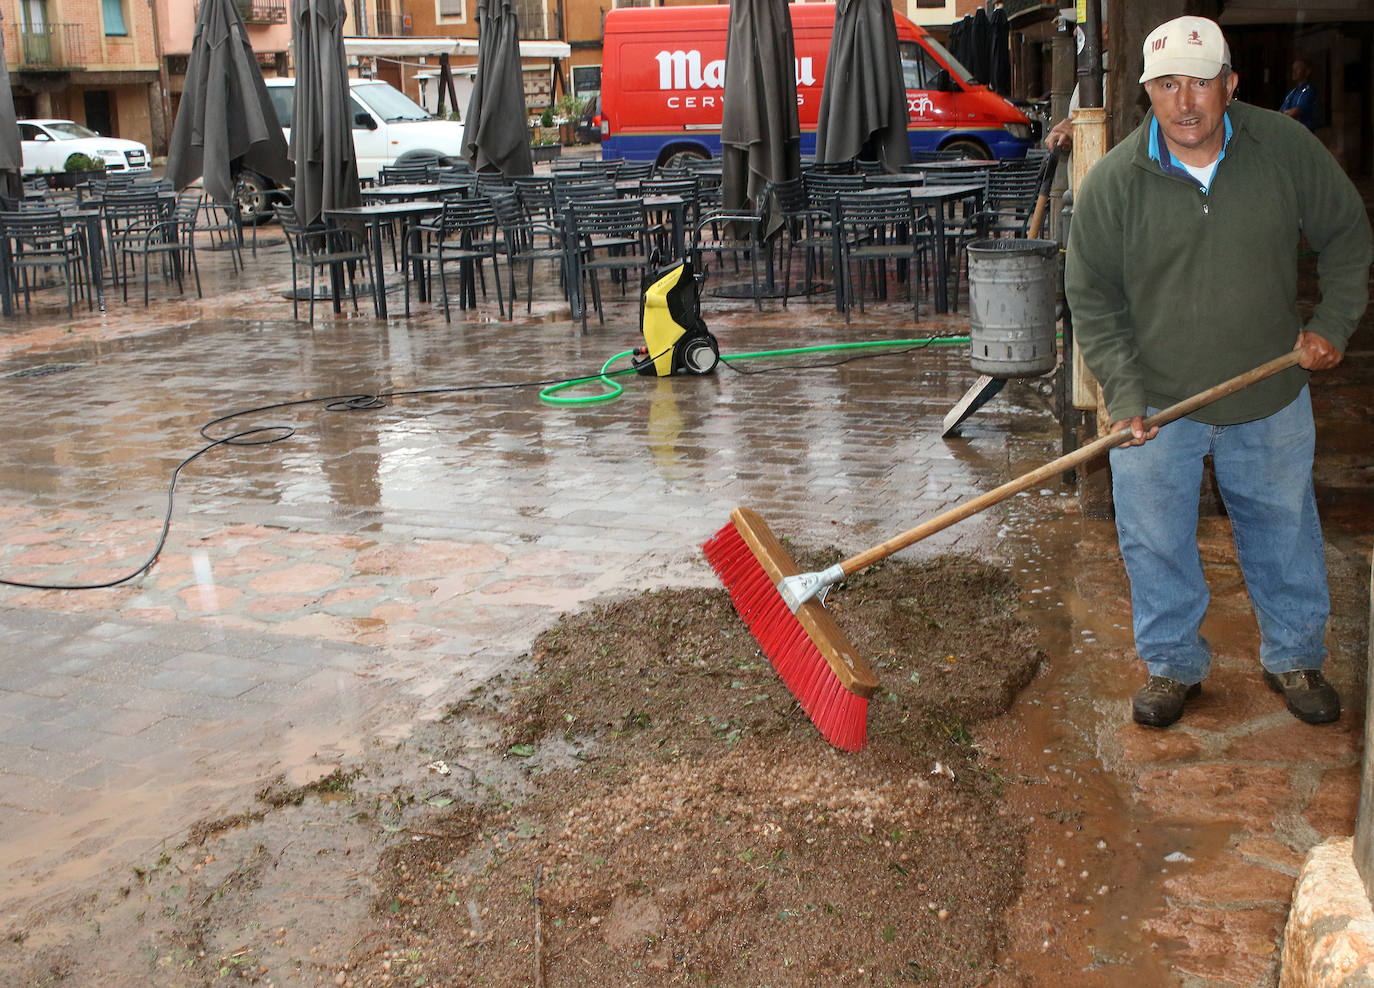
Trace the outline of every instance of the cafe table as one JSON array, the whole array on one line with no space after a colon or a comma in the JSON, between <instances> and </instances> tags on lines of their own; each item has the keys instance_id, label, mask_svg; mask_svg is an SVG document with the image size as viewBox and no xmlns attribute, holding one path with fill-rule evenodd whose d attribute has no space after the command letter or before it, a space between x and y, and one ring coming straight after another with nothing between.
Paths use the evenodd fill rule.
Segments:
<instances>
[{"instance_id":1,"label":"cafe table","mask_svg":"<svg viewBox=\"0 0 1374 988\"><path fill-rule=\"evenodd\" d=\"M353 207L332 208L325 211L325 217L334 223L361 222L368 228L373 264L373 276L374 310L379 319L387 319L386 290L382 254L382 226L400 219L406 229L415 219L443 211L444 203L439 200L411 199L402 201L380 202ZM335 307L339 304L337 287L335 293ZM437 186L427 186L432 192Z\"/></svg>"}]
</instances>

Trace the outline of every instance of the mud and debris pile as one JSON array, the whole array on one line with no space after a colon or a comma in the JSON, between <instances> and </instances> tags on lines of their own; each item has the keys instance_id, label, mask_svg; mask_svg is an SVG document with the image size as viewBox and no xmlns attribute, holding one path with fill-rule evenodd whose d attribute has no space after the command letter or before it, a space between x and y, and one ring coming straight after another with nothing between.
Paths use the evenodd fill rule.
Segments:
<instances>
[{"instance_id":1,"label":"mud and debris pile","mask_svg":"<svg viewBox=\"0 0 1374 988\"><path fill-rule=\"evenodd\" d=\"M1020 828L1000 814L997 767L979 754L975 725L1003 711L1040 661L1030 633L1015 618L1016 592L1006 576L972 559L942 558L926 563L879 566L835 591L829 603L849 638L873 663L883 687L870 705L868 748L856 755L829 749L775 676L721 590L660 591L598 607L566 619L535 642L526 675L493 683L451 714L452 738L487 737L487 745L447 751L442 766L462 766L451 794L382 858L373 932L353 951L345 984L441 983L617 985L676 982L802 984L905 980L952 986L986 982L1005 934L1003 912L1018 894L1024 848Z\"/></svg>"}]
</instances>

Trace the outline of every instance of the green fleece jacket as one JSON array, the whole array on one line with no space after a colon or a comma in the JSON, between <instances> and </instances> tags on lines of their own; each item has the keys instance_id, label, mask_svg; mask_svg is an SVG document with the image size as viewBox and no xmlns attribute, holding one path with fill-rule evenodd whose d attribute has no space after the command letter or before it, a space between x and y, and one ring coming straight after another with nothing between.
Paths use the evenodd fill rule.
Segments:
<instances>
[{"instance_id":1,"label":"green fleece jacket","mask_svg":"<svg viewBox=\"0 0 1374 988\"><path fill-rule=\"evenodd\" d=\"M1076 197L1065 268L1065 287L1073 317L1076 345L1103 387L1111 422L1145 414L1146 406L1165 407L1291 350L1301 329L1318 333L1343 351L1368 303L1372 235L1366 209L1356 189L1327 149L1296 120L1273 111L1233 102L1227 111L1234 130L1206 194L1194 180L1169 174L1147 155L1153 115L1088 171ZM1308 371L1294 367L1196 412L1190 418L1213 425L1233 424L1268 416L1288 404L1308 381ZM1297 311L1297 254L1300 233L1319 255L1317 265L1321 300L1305 328Z\"/></svg>"}]
</instances>

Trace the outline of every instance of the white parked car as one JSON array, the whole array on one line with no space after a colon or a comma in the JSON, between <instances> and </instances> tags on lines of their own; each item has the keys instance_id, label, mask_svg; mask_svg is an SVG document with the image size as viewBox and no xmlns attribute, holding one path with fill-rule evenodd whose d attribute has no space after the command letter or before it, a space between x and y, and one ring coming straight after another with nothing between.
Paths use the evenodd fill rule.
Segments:
<instances>
[{"instance_id":1,"label":"white parked car","mask_svg":"<svg viewBox=\"0 0 1374 988\"><path fill-rule=\"evenodd\" d=\"M356 79L350 81L350 114L359 179L374 179L385 165L435 161L441 164L455 162L463 156L464 129L461 122L434 117L403 93L384 81ZM244 171L235 177L239 200L245 221L258 221L270 214L270 202L261 192L273 186L270 181L250 171ZM268 77L265 82L276 113L289 143L294 107L294 78Z\"/></svg>"},{"instance_id":2,"label":"white parked car","mask_svg":"<svg viewBox=\"0 0 1374 988\"><path fill-rule=\"evenodd\" d=\"M146 172L150 170L150 159L145 145L134 141L102 136L84 126L69 120L51 119L29 119L18 121L21 138L22 170L25 176L65 171L68 159L75 153L103 160L107 172Z\"/></svg>"}]
</instances>

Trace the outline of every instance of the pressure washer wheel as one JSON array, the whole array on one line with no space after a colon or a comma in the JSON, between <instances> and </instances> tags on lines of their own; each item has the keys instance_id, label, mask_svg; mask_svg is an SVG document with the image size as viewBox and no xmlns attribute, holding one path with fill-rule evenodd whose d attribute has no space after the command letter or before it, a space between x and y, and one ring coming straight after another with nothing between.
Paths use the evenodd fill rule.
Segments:
<instances>
[{"instance_id":1,"label":"pressure washer wheel","mask_svg":"<svg viewBox=\"0 0 1374 988\"><path fill-rule=\"evenodd\" d=\"M708 336L692 338L683 344L681 355L682 366L690 373L702 375L712 373L719 360L719 353L714 338Z\"/></svg>"}]
</instances>

